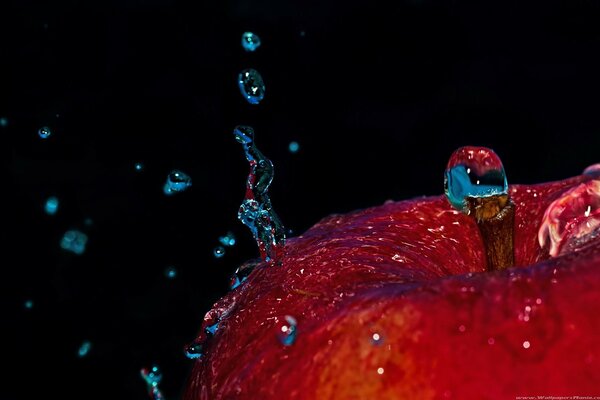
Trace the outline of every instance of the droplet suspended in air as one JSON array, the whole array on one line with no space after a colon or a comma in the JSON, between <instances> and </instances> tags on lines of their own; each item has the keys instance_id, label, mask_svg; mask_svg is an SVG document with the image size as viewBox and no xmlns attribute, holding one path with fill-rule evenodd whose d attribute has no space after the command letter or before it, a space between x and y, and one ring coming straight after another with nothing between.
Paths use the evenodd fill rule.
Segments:
<instances>
[{"instance_id":1,"label":"droplet suspended in air","mask_svg":"<svg viewBox=\"0 0 600 400\"><path fill-rule=\"evenodd\" d=\"M166 195L173 195L171 194L182 192L188 189L192 184L192 180L190 176L181 171L177 170L173 170L168 176L165 184L163 190Z\"/></svg>"},{"instance_id":2,"label":"droplet suspended in air","mask_svg":"<svg viewBox=\"0 0 600 400\"><path fill-rule=\"evenodd\" d=\"M276 326L276 332L278 340L284 345L289 346L295 342L297 334L297 322L295 318L291 316L287 315L281 320L280 320Z\"/></svg>"},{"instance_id":3,"label":"droplet suspended in air","mask_svg":"<svg viewBox=\"0 0 600 400\"><path fill-rule=\"evenodd\" d=\"M230 288L231 290L235 289L247 280L247 278L260 262L260 260L253 260L245 263L238 267L233 275L230 280Z\"/></svg>"},{"instance_id":4,"label":"droplet suspended in air","mask_svg":"<svg viewBox=\"0 0 600 400\"><path fill-rule=\"evenodd\" d=\"M5 117L1 117L0 120L0 127L1 127L5 128L4 127L8 126L8 119Z\"/></svg>"},{"instance_id":5,"label":"droplet suspended in air","mask_svg":"<svg viewBox=\"0 0 600 400\"><path fill-rule=\"evenodd\" d=\"M222 246L218 246L214 248L213 253L214 257L217 258L222 258L225 254L225 248Z\"/></svg>"},{"instance_id":6,"label":"droplet suspended in air","mask_svg":"<svg viewBox=\"0 0 600 400\"><path fill-rule=\"evenodd\" d=\"M185 347L185 354L188 359L198 359L202 357L203 355L203 346L202 342L198 341L194 341Z\"/></svg>"},{"instance_id":7,"label":"droplet suspended in air","mask_svg":"<svg viewBox=\"0 0 600 400\"><path fill-rule=\"evenodd\" d=\"M47 199L44 205L44 209L47 214L50 215L54 215L57 213L59 205L59 199L56 197L52 196Z\"/></svg>"},{"instance_id":8,"label":"droplet suspended in air","mask_svg":"<svg viewBox=\"0 0 600 400\"><path fill-rule=\"evenodd\" d=\"M136 171L142 171L144 167L144 164L140 162L136 162L138 163L135 163L134 167Z\"/></svg>"},{"instance_id":9,"label":"droplet suspended in air","mask_svg":"<svg viewBox=\"0 0 600 400\"><path fill-rule=\"evenodd\" d=\"M242 96L251 104L259 104L264 99L265 93L265 84L259 72L253 69L245 69L238 75L238 83Z\"/></svg>"},{"instance_id":10,"label":"droplet suspended in air","mask_svg":"<svg viewBox=\"0 0 600 400\"><path fill-rule=\"evenodd\" d=\"M38 130L38 134L40 138L45 139L49 138L51 136L52 132L50 128L45 126Z\"/></svg>"},{"instance_id":11,"label":"droplet suspended in air","mask_svg":"<svg viewBox=\"0 0 600 400\"><path fill-rule=\"evenodd\" d=\"M294 141L293 141L291 142L290 142L288 147L290 152L293 153L297 153L300 147L298 142Z\"/></svg>"},{"instance_id":12,"label":"droplet suspended in air","mask_svg":"<svg viewBox=\"0 0 600 400\"><path fill-rule=\"evenodd\" d=\"M26 300L24 303L24 308L27 309L32 309L34 304L33 300Z\"/></svg>"},{"instance_id":13,"label":"droplet suspended in air","mask_svg":"<svg viewBox=\"0 0 600 400\"><path fill-rule=\"evenodd\" d=\"M224 236L219 237L219 241L222 245L227 247L231 247L235 245L236 241L235 235L231 232L227 232Z\"/></svg>"},{"instance_id":14,"label":"droplet suspended in air","mask_svg":"<svg viewBox=\"0 0 600 400\"><path fill-rule=\"evenodd\" d=\"M480 198L501 195L506 195L508 192L508 184L502 163L500 159L493 150L481 147L462 147L455 151L450 158L445 174L444 181L444 185L445 195L453 207L467 213L467 198Z\"/></svg>"},{"instance_id":15,"label":"droplet suspended in air","mask_svg":"<svg viewBox=\"0 0 600 400\"><path fill-rule=\"evenodd\" d=\"M84 341L80 346L78 350L78 356L81 358L85 357L89 352L91 350L92 344L90 341Z\"/></svg>"},{"instance_id":16,"label":"droplet suspended in air","mask_svg":"<svg viewBox=\"0 0 600 400\"><path fill-rule=\"evenodd\" d=\"M169 279L174 279L177 275L177 271L175 267L171 266L170 266L165 269L165 276Z\"/></svg>"},{"instance_id":17,"label":"droplet suspended in air","mask_svg":"<svg viewBox=\"0 0 600 400\"><path fill-rule=\"evenodd\" d=\"M261 45L261 41L258 35L255 34L251 32L244 32L242 35L241 43L243 48L247 51L250 52L254 52Z\"/></svg>"},{"instance_id":18,"label":"droplet suspended in air","mask_svg":"<svg viewBox=\"0 0 600 400\"><path fill-rule=\"evenodd\" d=\"M64 250L69 251L75 254L80 255L84 253L87 245L88 237L85 233L77 230L68 230L63 236L60 242L60 245Z\"/></svg>"}]
</instances>

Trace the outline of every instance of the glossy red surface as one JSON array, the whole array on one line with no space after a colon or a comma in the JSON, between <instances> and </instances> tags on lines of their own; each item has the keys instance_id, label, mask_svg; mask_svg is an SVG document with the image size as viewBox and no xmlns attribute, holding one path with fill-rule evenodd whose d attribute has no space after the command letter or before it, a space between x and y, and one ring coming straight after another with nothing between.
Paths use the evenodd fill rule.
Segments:
<instances>
[{"instance_id":1,"label":"glossy red surface","mask_svg":"<svg viewBox=\"0 0 600 400\"><path fill-rule=\"evenodd\" d=\"M471 169L476 175L481 176L491 171L503 171L503 166L501 161L497 154L491 149L483 147L470 146L466 146L458 149L452 153L447 165L447 169L450 169L458 165L464 165Z\"/></svg>"},{"instance_id":2,"label":"glossy red surface","mask_svg":"<svg viewBox=\"0 0 600 400\"><path fill-rule=\"evenodd\" d=\"M304 234L287 242L283 267L259 266L245 283L216 303L207 320L212 321L215 314L222 318L216 335L206 342L206 355L195 362L185 396L185 400L212 399L513 399L517 396L600 395L600 240L551 260L547 248L540 248L537 236L546 208L569 189L593 178L587 175L564 181L532 186L514 185L509 192L515 204L515 268L497 272L484 272L484 250L475 221L456 210L441 196L393 202L343 215L332 215L322 220ZM295 344L286 347L277 340L277 327L286 314L298 320Z\"/></svg>"}]
</instances>

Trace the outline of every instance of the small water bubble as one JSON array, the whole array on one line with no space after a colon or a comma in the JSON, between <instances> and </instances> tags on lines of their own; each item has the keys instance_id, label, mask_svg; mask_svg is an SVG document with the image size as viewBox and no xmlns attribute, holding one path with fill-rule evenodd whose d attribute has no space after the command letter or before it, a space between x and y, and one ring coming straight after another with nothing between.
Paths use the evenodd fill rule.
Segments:
<instances>
[{"instance_id":1,"label":"small water bubble","mask_svg":"<svg viewBox=\"0 0 600 400\"><path fill-rule=\"evenodd\" d=\"M262 78L259 72L253 69L245 69L238 75L238 83L241 94L250 104L259 104L264 99L266 87Z\"/></svg>"},{"instance_id":2,"label":"small water bubble","mask_svg":"<svg viewBox=\"0 0 600 400\"><path fill-rule=\"evenodd\" d=\"M261 45L261 41L258 35L255 34L251 32L244 32L242 35L241 43L243 48L247 51L250 52L254 52Z\"/></svg>"},{"instance_id":3,"label":"small water bubble","mask_svg":"<svg viewBox=\"0 0 600 400\"><path fill-rule=\"evenodd\" d=\"M91 350L92 344L90 341L84 341L80 346L78 350L78 356L81 358L85 357L89 352Z\"/></svg>"},{"instance_id":4,"label":"small water bubble","mask_svg":"<svg viewBox=\"0 0 600 400\"><path fill-rule=\"evenodd\" d=\"M524 341L523 344L523 348L525 349L529 349L531 345L529 341Z\"/></svg>"},{"instance_id":5,"label":"small water bubble","mask_svg":"<svg viewBox=\"0 0 600 400\"><path fill-rule=\"evenodd\" d=\"M444 183L445 195L454 208L463 211L467 209L466 199L470 197L474 198L498 195L506 195L508 192L508 184L502 163L500 159L493 150L481 147L462 147L455 151L451 156L445 172Z\"/></svg>"},{"instance_id":6,"label":"small water bubble","mask_svg":"<svg viewBox=\"0 0 600 400\"><path fill-rule=\"evenodd\" d=\"M33 308L34 302L31 300L26 300L24 303L25 310L26 309L31 309Z\"/></svg>"},{"instance_id":7,"label":"small water bubble","mask_svg":"<svg viewBox=\"0 0 600 400\"><path fill-rule=\"evenodd\" d=\"M40 138L45 139L49 138L51 136L52 132L50 128L46 126L44 126L38 130L38 134Z\"/></svg>"},{"instance_id":8,"label":"small water bubble","mask_svg":"<svg viewBox=\"0 0 600 400\"><path fill-rule=\"evenodd\" d=\"M225 248L222 246L218 246L214 248L213 253L214 257L217 258L222 258L225 254Z\"/></svg>"},{"instance_id":9,"label":"small water bubble","mask_svg":"<svg viewBox=\"0 0 600 400\"><path fill-rule=\"evenodd\" d=\"M50 215L54 215L57 213L59 205L59 199L56 197L52 196L47 199L44 205L44 209L47 214Z\"/></svg>"},{"instance_id":10,"label":"small water bubble","mask_svg":"<svg viewBox=\"0 0 600 400\"><path fill-rule=\"evenodd\" d=\"M278 340L285 346L290 346L295 342L297 334L297 322L295 318L291 316L287 315L277 324L276 331Z\"/></svg>"},{"instance_id":11,"label":"small water bubble","mask_svg":"<svg viewBox=\"0 0 600 400\"><path fill-rule=\"evenodd\" d=\"M173 170L168 176L166 182L164 186L163 191L166 195L171 195L175 193L182 192L188 189L192 184L192 180L190 176L181 171L177 170Z\"/></svg>"},{"instance_id":12,"label":"small water bubble","mask_svg":"<svg viewBox=\"0 0 600 400\"><path fill-rule=\"evenodd\" d=\"M4 127L8 126L8 119L6 117L2 117L1 119L0 117L0 127Z\"/></svg>"},{"instance_id":13,"label":"small water bubble","mask_svg":"<svg viewBox=\"0 0 600 400\"><path fill-rule=\"evenodd\" d=\"M199 341L194 341L185 347L185 354L188 359L198 359L202 357L203 355L203 344Z\"/></svg>"},{"instance_id":14,"label":"small water bubble","mask_svg":"<svg viewBox=\"0 0 600 400\"><path fill-rule=\"evenodd\" d=\"M235 245L236 241L235 235L231 232L227 232L227 234L223 236L219 237L219 242L224 246L231 247Z\"/></svg>"},{"instance_id":15,"label":"small water bubble","mask_svg":"<svg viewBox=\"0 0 600 400\"><path fill-rule=\"evenodd\" d=\"M60 246L65 250L73 253L79 255L83 254L85 251L88 239L88 236L84 233L78 230L68 230L63 236L60 242Z\"/></svg>"},{"instance_id":16,"label":"small water bubble","mask_svg":"<svg viewBox=\"0 0 600 400\"><path fill-rule=\"evenodd\" d=\"M170 266L165 269L165 276L169 279L174 279L177 275L177 271L175 267L171 266Z\"/></svg>"},{"instance_id":17,"label":"small water bubble","mask_svg":"<svg viewBox=\"0 0 600 400\"><path fill-rule=\"evenodd\" d=\"M297 153L300 147L298 142L294 141L293 141L291 142L290 142L288 147L290 152L293 153Z\"/></svg>"},{"instance_id":18,"label":"small water bubble","mask_svg":"<svg viewBox=\"0 0 600 400\"><path fill-rule=\"evenodd\" d=\"M136 162L138 163L135 163L134 167L136 171L142 171L144 168L144 164L140 162Z\"/></svg>"}]
</instances>

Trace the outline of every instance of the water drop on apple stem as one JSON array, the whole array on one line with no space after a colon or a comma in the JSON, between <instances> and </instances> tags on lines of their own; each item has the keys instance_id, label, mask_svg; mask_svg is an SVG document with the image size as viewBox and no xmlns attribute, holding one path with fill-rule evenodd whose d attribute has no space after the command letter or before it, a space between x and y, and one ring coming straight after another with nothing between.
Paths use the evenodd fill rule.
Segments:
<instances>
[{"instance_id":1,"label":"water drop on apple stem","mask_svg":"<svg viewBox=\"0 0 600 400\"><path fill-rule=\"evenodd\" d=\"M452 206L466 214L472 216L476 221L484 243L486 253L487 269L491 271L505 269L514 265L514 221L515 207L508 194L508 185L502 162L493 150L487 148L470 146L457 149L451 156L446 169L444 179L444 189L446 197Z\"/></svg>"},{"instance_id":2,"label":"water drop on apple stem","mask_svg":"<svg viewBox=\"0 0 600 400\"><path fill-rule=\"evenodd\" d=\"M234 130L234 135L238 143L242 144L247 160L250 166L250 170L247 180L245 197L238 211L238 219L250 229L257 243L262 260L271 264L281 265L286 236L285 229L276 213L272 207L268 191L270 185L273 179L274 169L272 162L261 153L254 142L254 130L248 126L237 126Z\"/></svg>"}]
</instances>

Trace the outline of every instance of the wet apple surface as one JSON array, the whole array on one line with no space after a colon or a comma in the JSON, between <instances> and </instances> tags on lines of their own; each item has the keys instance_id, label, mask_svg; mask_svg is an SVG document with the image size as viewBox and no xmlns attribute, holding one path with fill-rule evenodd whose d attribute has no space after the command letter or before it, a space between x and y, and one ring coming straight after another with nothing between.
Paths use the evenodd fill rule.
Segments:
<instances>
[{"instance_id":1,"label":"wet apple surface","mask_svg":"<svg viewBox=\"0 0 600 400\"><path fill-rule=\"evenodd\" d=\"M512 399L518 396L600 395L600 243L591 227L581 236L572 226L583 226L595 217L585 206L588 215L580 216L582 197L572 193L586 193L585 202L598 203L593 190L598 176L592 173L548 184L508 186L508 194L514 206L514 267L498 271L487 271L485 246L475 218L455 209L444 195L393 202L347 214L328 216L302 235L287 240L281 267L262 263L208 312L195 346L201 345L202 355L197 358L186 391L185 399L427 399L450 398ZM566 245L556 258L550 255L551 246L559 246ZM562 234L552 239L551 229L559 229ZM280 340L282 331L294 333Z\"/></svg>"}]
</instances>

